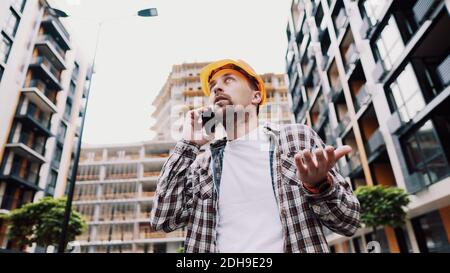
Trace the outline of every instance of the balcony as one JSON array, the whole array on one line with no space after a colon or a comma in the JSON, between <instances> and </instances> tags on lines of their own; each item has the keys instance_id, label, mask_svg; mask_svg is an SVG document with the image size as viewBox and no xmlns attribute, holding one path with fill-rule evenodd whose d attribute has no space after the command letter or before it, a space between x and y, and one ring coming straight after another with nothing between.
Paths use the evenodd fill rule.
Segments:
<instances>
[{"instance_id":1,"label":"balcony","mask_svg":"<svg viewBox=\"0 0 450 273\"><path fill-rule=\"evenodd\" d=\"M33 138L36 136L29 133L21 133L18 139L10 142L5 146L16 154L28 159L28 160L35 161L40 163L44 163L46 161L43 155L45 150L45 142L41 141L33 141Z\"/></svg>"},{"instance_id":2,"label":"balcony","mask_svg":"<svg viewBox=\"0 0 450 273\"><path fill-rule=\"evenodd\" d=\"M42 56L38 56L40 57L34 57L29 67L46 79L49 79L48 84L50 84L53 89L62 90L62 87L60 83L60 78L61 72L46 58Z\"/></svg>"},{"instance_id":3,"label":"balcony","mask_svg":"<svg viewBox=\"0 0 450 273\"><path fill-rule=\"evenodd\" d=\"M380 59L380 60L377 61L376 66L373 72L373 76L376 81L381 82L386 75L387 75L388 71L385 66L384 61Z\"/></svg>"},{"instance_id":4,"label":"balcony","mask_svg":"<svg viewBox=\"0 0 450 273\"><path fill-rule=\"evenodd\" d=\"M28 100L36 105L43 111L47 113L57 113L56 100L56 96L54 96L53 101L46 96L52 91L47 90L44 83L42 81L32 80L29 85L29 87L22 88L21 92Z\"/></svg>"},{"instance_id":5,"label":"balcony","mask_svg":"<svg viewBox=\"0 0 450 273\"><path fill-rule=\"evenodd\" d=\"M371 95L367 92L365 83L360 88L357 95L356 96L356 105L357 111L360 109L370 101Z\"/></svg>"},{"instance_id":6,"label":"balcony","mask_svg":"<svg viewBox=\"0 0 450 273\"><path fill-rule=\"evenodd\" d=\"M383 147L384 147L384 140L382 135L379 129L377 129L368 140L366 144L366 150L369 155L372 155Z\"/></svg>"},{"instance_id":7,"label":"balcony","mask_svg":"<svg viewBox=\"0 0 450 273\"><path fill-rule=\"evenodd\" d=\"M16 163L15 165L13 165L11 170L9 174L1 174L0 176L0 180L9 181L17 184L20 186L25 186L26 188L30 188L35 190L37 191L44 190L38 187L39 176L38 172L29 170L28 171L22 170L21 169Z\"/></svg>"},{"instance_id":8,"label":"balcony","mask_svg":"<svg viewBox=\"0 0 450 273\"><path fill-rule=\"evenodd\" d=\"M351 120L350 113L347 111L339 122L335 129L337 135L341 135L345 130L350 123Z\"/></svg>"},{"instance_id":9,"label":"balcony","mask_svg":"<svg viewBox=\"0 0 450 273\"><path fill-rule=\"evenodd\" d=\"M334 146L336 146L336 138L333 133L330 126L328 124L325 128L326 144Z\"/></svg>"},{"instance_id":10,"label":"balcony","mask_svg":"<svg viewBox=\"0 0 450 273\"><path fill-rule=\"evenodd\" d=\"M393 112L387 121L387 125L390 132L390 133L395 134L401 134L401 130L402 132L408 123L409 125L409 121L405 121L405 120L398 111Z\"/></svg>"},{"instance_id":11,"label":"balcony","mask_svg":"<svg viewBox=\"0 0 450 273\"><path fill-rule=\"evenodd\" d=\"M412 9L412 11L414 18L418 25L421 25L424 21L428 19L429 16L437 5L438 5L440 1L432 0L421 0L416 2L416 3Z\"/></svg>"},{"instance_id":12,"label":"balcony","mask_svg":"<svg viewBox=\"0 0 450 273\"><path fill-rule=\"evenodd\" d=\"M120 180L135 179L137 178L137 174L135 171L134 173L130 173L112 174L106 174L105 180Z\"/></svg>"},{"instance_id":13,"label":"balcony","mask_svg":"<svg viewBox=\"0 0 450 273\"><path fill-rule=\"evenodd\" d=\"M349 159L346 164L341 168L342 170L342 174L344 177L351 176L355 171L361 167L359 152L355 152L350 155Z\"/></svg>"},{"instance_id":14,"label":"balcony","mask_svg":"<svg viewBox=\"0 0 450 273\"><path fill-rule=\"evenodd\" d=\"M345 70L348 72L349 69L356 63L359 58L359 53L354 43L351 43L348 47L348 48L344 55L345 63Z\"/></svg>"},{"instance_id":15,"label":"balcony","mask_svg":"<svg viewBox=\"0 0 450 273\"><path fill-rule=\"evenodd\" d=\"M98 174L78 174L76 178L77 181L98 181L100 179L100 175Z\"/></svg>"},{"instance_id":16,"label":"balcony","mask_svg":"<svg viewBox=\"0 0 450 273\"><path fill-rule=\"evenodd\" d=\"M348 18L346 13L345 8L341 8L337 16L336 17L335 22L336 32L336 36L339 37L341 33L345 30L346 25L348 21Z\"/></svg>"},{"instance_id":17,"label":"balcony","mask_svg":"<svg viewBox=\"0 0 450 273\"><path fill-rule=\"evenodd\" d=\"M362 24L360 31L360 34L363 39L371 39L375 31L378 22L374 25L371 24L370 19L366 16L364 16Z\"/></svg>"},{"instance_id":18,"label":"balcony","mask_svg":"<svg viewBox=\"0 0 450 273\"><path fill-rule=\"evenodd\" d=\"M448 86L450 83L450 55L448 55L444 61L437 67L437 73L442 85L444 88Z\"/></svg>"},{"instance_id":19,"label":"balcony","mask_svg":"<svg viewBox=\"0 0 450 273\"><path fill-rule=\"evenodd\" d=\"M405 182L406 188L408 193L413 194L414 194L422 190L427 187L423 174L421 173L416 172L405 177Z\"/></svg>"},{"instance_id":20,"label":"balcony","mask_svg":"<svg viewBox=\"0 0 450 273\"><path fill-rule=\"evenodd\" d=\"M329 91L327 95L328 100L334 103L338 100L339 96L344 93L342 93L343 89L340 83L335 86L331 86Z\"/></svg>"},{"instance_id":21,"label":"balcony","mask_svg":"<svg viewBox=\"0 0 450 273\"><path fill-rule=\"evenodd\" d=\"M39 117L35 117L35 111L33 110L27 110L24 114L20 113L16 115L16 118L24 124L33 128L36 128L42 133L49 137L53 135L51 133L50 130L50 124L51 118L47 115L42 115Z\"/></svg>"},{"instance_id":22,"label":"balcony","mask_svg":"<svg viewBox=\"0 0 450 273\"><path fill-rule=\"evenodd\" d=\"M320 101L319 104L319 113L317 121L315 124L314 129L315 131L319 131L322 127L327 118L328 109L328 103L324 101Z\"/></svg>"},{"instance_id":23,"label":"balcony","mask_svg":"<svg viewBox=\"0 0 450 273\"><path fill-rule=\"evenodd\" d=\"M57 42L52 35L42 35L40 36L39 36L36 43L36 47L38 47L42 53L43 53L47 56L53 61L59 69L65 69L65 60L66 52Z\"/></svg>"},{"instance_id":24,"label":"balcony","mask_svg":"<svg viewBox=\"0 0 450 273\"><path fill-rule=\"evenodd\" d=\"M70 35L59 19L48 14L46 14L43 19L42 23L45 29L50 33L59 36L57 37L61 40L61 44L67 49L70 49Z\"/></svg>"},{"instance_id":25,"label":"balcony","mask_svg":"<svg viewBox=\"0 0 450 273\"><path fill-rule=\"evenodd\" d=\"M186 231L178 230L168 233L164 232L146 232L141 231L139 237L142 239L149 239L168 238L184 238L186 235Z\"/></svg>"}]
</instances>

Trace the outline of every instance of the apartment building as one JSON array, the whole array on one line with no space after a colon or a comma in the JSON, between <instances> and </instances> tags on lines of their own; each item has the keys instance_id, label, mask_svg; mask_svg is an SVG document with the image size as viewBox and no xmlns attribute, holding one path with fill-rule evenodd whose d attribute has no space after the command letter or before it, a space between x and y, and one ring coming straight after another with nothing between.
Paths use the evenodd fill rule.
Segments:
<instances>
[{"instance_id":1,"label":"apartment building","mask_svg":"<svg viewBox=\"0 0 450 273\"><path fill-rule=\"evenodd\" d=\"M156 139L175 140L181 138L183 119L185 113L190 110L204 106L208 104L208 98L204 96L203 91L201 90L199 74L201 69L210 62L204 62L202 63L184 63L180 65L174 65L164 85L155 99L153 103L155 110L152 114L152 117L155 121L152 129L156 134ZM266 73L261 75L265 83L267 94L267 102L260 110L259 119L260 123L267 121L278 123L291 123L295 120L291 111L292 103L287 91L287 78L285 74Z\"/></svg>"},{"instance_id":2,"label":"apartment building","mask_svg":"<svg viewBox=\"0 0 450 273\"><path fill-rule=\"evenodd\" d=\"M161 232L150 232L149 218L155 192L157 179L161 169L175 143L164 141L149 141L151 142L133 143L122 145L83 146L76 183L73 202L74 209L81 213L88 222L88 231L76 238L81 247L81 252L98 253L98 252L117 253L135 252L140 253L155 253L174 252L183 245L186 234L184 228L170 233Z\"/></svg>"},{"instance_id":3,"label":"apartment building","mask_svg":"<svg viewBox=\"0 0 450 273\"><path fill-rule=\"evenodd\" d=\"M89 64L62 21L55 16L45 0L5 0L0 2L0 156L0 208L4 213L30 202L34 202L44 196L62 197L65 193L76 142L79 136L81 120L84 115L87 90L91 73ZM0 248L14 248L14 244L6 239L7 223L0 223Z\"/></svg>"},{"instance_id":4,"label":"apartment building","mask_svg":"<svg viewBox=\"0 0 450 273\"><path fill-rule=\"evenodd\" d=\"M360 185L383 185L403 188L410 194L411 202L407 209L407 220L404 226L399 228L383 227L377 232L376 239L380 244L382 252L450 252L450 147L448 141L450 137L450 40L448 33L450 26L450 1L419 0L413 1L370 0L293 0L286 32L288 41L286 56L286 69L289 79L289 91L292 97L294 114L297 122L307 124L316 130L326 143L339 146L344 144L352 146L354 152L339 161L338 168L355 190ZM375 238L372 231L362 227L351 239L327 231L327 239L334 252L366 252L367 243Z\"/></svg>"}]
</instances>

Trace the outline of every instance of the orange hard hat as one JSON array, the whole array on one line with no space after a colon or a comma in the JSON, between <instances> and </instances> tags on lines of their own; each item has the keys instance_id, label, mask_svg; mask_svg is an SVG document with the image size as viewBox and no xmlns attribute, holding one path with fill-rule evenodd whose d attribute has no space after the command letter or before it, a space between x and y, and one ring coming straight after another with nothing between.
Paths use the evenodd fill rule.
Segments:
<instances>
[{"instance_id":1,"label":"orange hard hat","mask_svg":"<svg viewBox=\"0 0 450 273\"><path fill-rule=\"evenodd\" d=\"M264 104L266 99L266 91L265 87L264 82L260 76L245 62L241 60L224 59L219 61L213 62L207 65L201 70L200 75L201 87L206 96L210 95L209 83L214 74L223 69L232 69L242 73L248 78L253 81L258 88L261 93L261 99L260 105Z\"/></svg>"}]
</instances>

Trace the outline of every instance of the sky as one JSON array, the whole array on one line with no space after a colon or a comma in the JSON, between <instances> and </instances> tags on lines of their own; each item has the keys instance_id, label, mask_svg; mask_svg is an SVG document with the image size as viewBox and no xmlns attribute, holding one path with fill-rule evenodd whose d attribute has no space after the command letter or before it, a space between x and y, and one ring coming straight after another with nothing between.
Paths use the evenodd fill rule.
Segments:
<instances>
[{"instance_id":1,"label":"sky","mask_svg":"<svg viewBox=\"0 0 450 273\"><path fill-rule=\"evenodd\" d=\"M285 53L287 48L286 29L291 0L114 0L48 0L53 7L66 11L71 17L62 19L88 58L93 58L98 28L98 22L103 21L100 33L94 74L90 93L83 137L83 144L106 144L135 142L152 140L154 134L150 129L155 121L150 117L153 110L152 102L164 84L174 64L180 64L186 62L204 62L227 58L245 60L259 73L285 73ZM139 9L157 8L158 16L149 18L133 16Z\"/></svg>"}]
</instances>

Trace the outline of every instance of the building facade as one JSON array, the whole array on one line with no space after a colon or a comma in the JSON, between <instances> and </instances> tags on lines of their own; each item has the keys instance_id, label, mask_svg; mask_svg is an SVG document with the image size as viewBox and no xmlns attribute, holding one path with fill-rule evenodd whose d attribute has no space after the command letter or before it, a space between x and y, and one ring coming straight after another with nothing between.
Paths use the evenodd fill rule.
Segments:
<instances>
[{"instance_id":1,"label":"building facade","mask_svg":"<svg viewBox=\"0 0 450 273\"><path fill-rule=\"evenodd\" d=\"M152 115L154 122L152 129L156 134L155 139L171 140L176 141L181 137L183 121L183 117L187 111L204 106L208 104L208 97L205 97L201 88L199 75L201 69L210 62L202 63L184 63L180 65L174 65L171 72L168 77L166 82L155 99L153 105L155 109ZM295 120L291 112L292 104L287 91L287 78L285 74L266 73L259 75L263 78L267 92L267 97L266 104L261 107L259 117L260 124L266 121L277 123L291 123Z\"/></svg>"},{"instance_id":2,"label":"building facade","mask_svg":"<svg viewBox=\"0 0 450 273\"><path fill-rule=\"evenodd\" d=\"M149 142L120 145L83 146L80 160L73 201L74 209L81 213L88 222L88 231L75 239L80 243L81 251L90 253L101 252L114 253L121 252L154 253L175 252L178 248L183 246L185 235L185 230L178 230L170 233L160 232L151 232L149 218L155 192L157 179L161 169L175 143L164 141L153 141Z\"/></svg>"},{"instance_id":3,"label":"building facade","mask_svg":"<svg viewBox=\"0 0 450 273\"><path fill-rule=\"evenodd\" d=\"M292 97L294 114L297 122L307 124L316 130L326 143L333 145L350 145L353 149L351 154L340 160L338 167L354 189L362 185L380 185L393 186L405 189L410 195L411 202L407 209L407 220L404 226L399 228L384 227L375 234L383 252L450 252L450 147L448 141L450 137L450 39L447 32L450 27L450 1L419 0L415 1L371 0L293 0L287 29L288 47L286 54L286 69L289 79L289 91ZM362 228L350 239L327 231L327 239L334 252L366 252L367 243L371 241L374 234L366 228Z\"/></svg>"},{"instance_id":4,"label":"building facade","mask_svg":"<svg viewBox=\"0 0 450 273\"><path fill-rule=\"evenodd\" d=\"M27 203L36 201L44 196L62 197L65 193L76 142L80 131L81 120L84 114L87 88L91 74L88 63L61 20L54 16L45 0L6 0L0 2L0 26L1 30L0 51L0 203L2 212L8 212ZM0 223L0 248L10 248L15 246L6 238L7 223Z\"/></svg>"}]
</instances>

